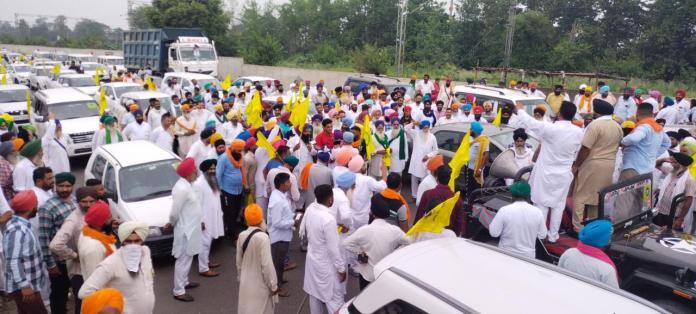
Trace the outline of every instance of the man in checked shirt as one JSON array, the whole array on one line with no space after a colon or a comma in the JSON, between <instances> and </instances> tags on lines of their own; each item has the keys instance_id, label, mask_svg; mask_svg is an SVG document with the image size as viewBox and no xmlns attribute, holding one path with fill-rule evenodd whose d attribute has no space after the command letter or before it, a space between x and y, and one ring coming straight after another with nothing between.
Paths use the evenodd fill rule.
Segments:
<instances>
[{"instance_id":1,"label":"man in checked shirt","mask_svg":"<svg viewBox=\"0 0 696 314\"><path fill-rule=\"evenodd\" d=\"M13 198L11 204L15 214L6 225L3 241L3 246L5 250L5 261L6 289L16 304L19 314L42 314L47 313L39 291L46 285L46 273L43 257L39 243L31 229L30 219L37 215L37 208L38 200L33 190L26 190L16 194ZM0 218L4 218L9 215L3 214Z\"/></svg>"}]
</instances>

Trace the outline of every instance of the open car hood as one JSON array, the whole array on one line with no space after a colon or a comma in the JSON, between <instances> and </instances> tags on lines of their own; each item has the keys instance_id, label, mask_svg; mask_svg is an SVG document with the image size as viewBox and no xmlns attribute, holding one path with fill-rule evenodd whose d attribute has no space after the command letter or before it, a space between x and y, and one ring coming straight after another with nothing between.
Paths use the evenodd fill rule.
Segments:
<instances>
[{"instance_id":1,"label":"open car hood","mask_svg":"<svg viewBox=\"0 0 696 314\"><path fill-rule=\"evenodd\" d=\"M626 238L623 234L615 234L611 242L610 251L623 253L635 258L654 263L665 264L679 268L687 267L693 271L696 271L696 240L693 236L654 225L650 224L648 230L630 238Z\"/></svg>"}]
</instances>

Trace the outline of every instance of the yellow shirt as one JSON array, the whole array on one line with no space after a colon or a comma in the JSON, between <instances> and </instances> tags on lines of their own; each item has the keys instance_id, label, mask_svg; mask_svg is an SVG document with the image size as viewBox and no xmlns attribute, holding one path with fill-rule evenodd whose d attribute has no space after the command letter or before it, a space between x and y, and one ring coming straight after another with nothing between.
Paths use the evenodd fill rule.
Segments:
<instances>
[{"instance_id":1,"label":"yellow shirt","mask_svg":"<svg viewBox=\"0 0 696 314\"><path fill-rule=\"evenodd\" d=\"M553 93L550 93L547 97L546 101L549 105L553 111L554 115L559 113L560 108L561 104L564 100L564 94L561 94L557 96Z\"/></svg>"}]
</instances>

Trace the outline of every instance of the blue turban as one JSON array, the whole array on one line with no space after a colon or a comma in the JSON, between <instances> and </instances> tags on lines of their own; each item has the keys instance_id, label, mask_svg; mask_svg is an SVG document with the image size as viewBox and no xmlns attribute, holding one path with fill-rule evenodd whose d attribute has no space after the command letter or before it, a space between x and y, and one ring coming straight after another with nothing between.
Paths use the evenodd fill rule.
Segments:
<instances>
[{"instance_id":1,"label":"blue turban","mask_svg":"<svg viewBox=\"0 0 696 314\"><path fill-rule=\"evenodd\" d=\"M608 93L610 91L610 87L607 85L605 85L603 86L599 89L600 94L601 93Z\"/></svg>"},{"instance_id":2,"label":"blue turban","mask_svg":"<svg viewBox=\"0 0 696 314\"><path fill-rule=\"evenodd\" d=\"M423 101L429 101L431 100L431 96L428 92L428 94L425 94L422 98Z\"/></svg>"},{"instance_id":3,"label":"blue turban","mask_svg":"<svg viewBox=\"0 0 696 314\"><path fill-rule=\"evenodd\" d=\"M320 121L320 123L323 119L323 116L320 114L314 114L316 115L312 116L311 120L314 121Z\"/></svg>"},{"instance_id":4,"label":"blue turban","mask_svg":"<svg viewBox=\"0 0 696 314\"><path fill-rule=\"evenodd\" d=\"M214 128L216 126L216 122L213 120L208 120L205 124L205 128Z\"/></svg>"},{"instance_id":5,"label":"blue turban","mask_svg":"<svg viewBox=\"0 0 696 314\"><path fill-rule=\"evenodd\" d=\"M603 219L599 220L596 220L588 224L581 229L579 235L579 240L585 244L588 245L600 248L605 247L609 242L611 237L612 229L612 225L610 221Z\"/></svg>"},{"instance_id":6,"label":"blue turban","mask_svg":"<svg viewBox=\"0 0 696 314\"><path fill-rule=\"evenodd\" d=\"M328 163L331 157L331 156L330 152L326 151L321 151L317 153L317 159L323 162Z\"/></svg>"},{"instance_id":7,"label":"blue turban","mask_svg":"<svg viewBox=\"0 0 696 314\"><path fill-rule=\"evenodd\" d=\"M354 140L354 134L351 132L344 132L342 136L343 137L343 141L348 143L352 143Z\"/></svg>"},{"instance_id":8,"label":"blue turban","mask_svg":"<svg viewBox=\"0 0 696 314\"><path fill-rule=\"evenodd\" d=\"M337 186L340 188L349 188L353 186L355 182L356 178L356 174L352 172L348 171L347 171L338 176L336 179Z\"/></svg>"},{"instance_id":9,"label":"blue turban","mask_svg":"<svg viewBox=\"0 0 696 314\"><path fill-rule=\"evenodd\" d=\"M299 163L299 159L293 155L288 155L288 156L284 158L284 162L289 165L293 167L296 167Z\"/></svg>"},{"instance_id":10,"label":"blue turban","mask_svg":"<svg viewBox=\"0 0 696 314\"><path fill-rule=\"evenodd\" d=\"M368 99L366 100L365 100L364 104L367 105L374 105L374 101L372 99Z\"/></svg>"},{"instance_id":11,"label":"blue turban","mask_svg":"<svg viewBox=\"0 0 696 314\"><path fill-rule=\"evenodd\" d=\"M420 128L422 129L426 127L430 127L431 124L429 120L422 120L420 123Z\"/></svg>"},{"instance_id":12,"label":"blue turban","mask_svg":"<svg viewBox=\"0 0 696 314\"><path fill-rule=\"evenodd\" d=\"M468 103L462 106L462 110L472 110L472 104L468 104Z\"/></svg>"},{"instance_id":13,"label":"blue turban","mask_svg":"<svg viewBox=\"0 0 696 314\"><path fill-rule=\"evenodd\" d=\"M342 120L342 124L349 126L352 126L353 125L353 121L352 119L348 117L344 117Z\"/></svg>"},{"instance_id":14,"label":"blue turban","mask_svg":"<svg viewBox=\"0 0 696 314\"><path fill-rule=\"evenodd\" d=\"M136 109L132 114L134 117L140 115L142 116L143 114L142 110L138 109Z\"/></svg>"},{"instance_id":15,"label":"blue turban","mask_svg":"<svg viewBox=\"0 0 696 314\"><path fill-rule=\"evenodd\" d=\"M251 137L251 134L246 130L242 132L235 138L243 140L245 141Z\"/></svg>"},{"instance_id":16,"label":"blue turban","mask_svg":"<svg viewBox=\"0 0 696 314\"><path fill-rule=\"evenodd\" d=\"M674 105L674 99L668 96L666 97L665 97L663 102L665 107Z\"/></svg>"},{"instance_id":17,"label":"blue turban","mask_svg":"<svg viewBox=\"0 0 696 314\"><path fill-rule=\"evenodd\" d=\"M483 127L481 123L475 121L471 123L470 128L472 133L478 134L482 134L483 130Z\"/></svg>"}]
</instances>

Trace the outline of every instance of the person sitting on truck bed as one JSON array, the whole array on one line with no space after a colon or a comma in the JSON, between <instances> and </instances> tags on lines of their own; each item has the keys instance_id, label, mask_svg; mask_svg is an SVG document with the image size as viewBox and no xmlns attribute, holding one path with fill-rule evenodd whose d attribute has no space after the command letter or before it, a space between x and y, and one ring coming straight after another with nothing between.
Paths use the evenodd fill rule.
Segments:
<instances>
[{"instance_id":1,"label":"person sitting on truck bed","mask_svg":"<svg viewBox=\"0 0 696 314\"><path fill-rule=\"evenodd\" d=\"M602 250L610 241L612 232L612 225L610 221L602 219L591 222L581 229L579 235L579 241L576 248L567 249L561 256L558 265L560 267L603 283L612 287L619 288L616 267L613 262Z\"/></svg>"}]
</instances>

